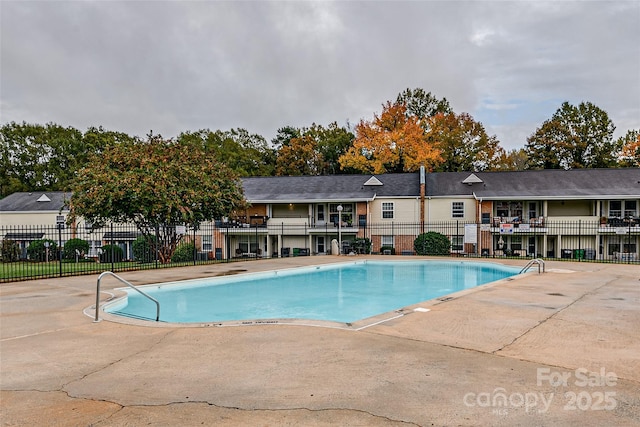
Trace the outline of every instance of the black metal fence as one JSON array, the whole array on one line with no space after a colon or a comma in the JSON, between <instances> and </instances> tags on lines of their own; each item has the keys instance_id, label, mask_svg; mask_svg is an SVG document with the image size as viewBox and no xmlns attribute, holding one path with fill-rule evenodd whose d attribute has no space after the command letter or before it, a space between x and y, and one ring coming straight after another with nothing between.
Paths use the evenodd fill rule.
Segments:
<instances>
[{"instance_id":1,"label":"black metal fence","mask_svg":"<svg viewBox=\"0 0 640 427\"><path fill-rule=\"evenodd\" d=\"M451 256L539 258L599 262L638 263L638 248L640 244L640 224L633 221L615 223L594 221L546 221L539 219L524 223L481 223L458 221L419 223L388 222L369 224L363 221L356 224L310 223L300 219L272 219L261 223L216 222L201 224L197 228L186 226L158 227L153 235L144 235L132 225L114 224L99 229L67 226L0 226L0 282L96 273L107 270L114 271L161 268L277 257L322 255L333 253L366 253L388 255L415 255L414 240L419 234L436 231L449 239Z\"/></svg>"}]
</instances>

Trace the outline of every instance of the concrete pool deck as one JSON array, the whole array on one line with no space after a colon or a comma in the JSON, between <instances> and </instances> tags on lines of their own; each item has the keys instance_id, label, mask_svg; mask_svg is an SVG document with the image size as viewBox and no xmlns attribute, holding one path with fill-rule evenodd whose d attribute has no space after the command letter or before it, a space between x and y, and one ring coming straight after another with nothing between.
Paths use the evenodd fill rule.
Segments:
<instances>
[{"instance_id":1,"label":"concrete pool deck","mask_svg":"<svg viewBox=\"0 0 640 427\"><path fill-rule=\"evenodd\" d=\"M2 426L249 425L527 425L640 425L640 266L547 261L547 273L529 275L455 294L447 301L434 300L406 308L404 315L360 330L292 325L260 325L224 327L144 326L92 320L97 275L0 284L0 422ZM118 273L134 285L342 261L347 257L326 256L263 260L170 269ZM122 287L116 279L103 279L102 290ZM524 267L525 259L503 262Z\"/></svg>"}]
</instances>

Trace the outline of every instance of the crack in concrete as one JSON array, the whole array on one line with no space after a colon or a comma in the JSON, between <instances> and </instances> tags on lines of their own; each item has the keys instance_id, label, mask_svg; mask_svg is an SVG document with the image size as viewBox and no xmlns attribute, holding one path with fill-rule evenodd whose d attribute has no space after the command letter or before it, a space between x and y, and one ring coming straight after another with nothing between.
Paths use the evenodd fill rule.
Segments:
<instances>
[{"instance_id":1,"label":"crack in concrete","mask_svg":"<svg viewBox=\"0 0 640 427\"><path fill-rule=\"evenodd\" d=\"M537 328L575 304L582 300L589 295L595 295L597 291L613 283L622 278L618 276L613 278L601 285L586 292L578 298L542 320L516 337L510 342L495 350L491 351L486 351L467 347L422 340L416 338L395 336L398 339L430 344L453 349L466 351L506 358L513 358L510 356L499 353L532 331ZM364 330L360 332L378 335L389 336L385 334L374 330ZM617 377L621 380L636 384L640 382L626 377ZM543 365L558 368L568 369L568 366L552 365L543 362ZM533 363L541 363L535 360L519 358L518 360ZM582 324L577 322L573 322L563 319L556 319L561 322L570 322L576 324Z\"/></svg>"},{"instance_id":2,"label":"crack in concrete","mask_svg":"<svg viewBox=\"0 0 640 427\"><path fill-rule=\"evenodd\" d=\"M515 344L519 340L530 332L544 324L551 319L555 317L566 310L585 298L586 296L595 294L597 291L619 279L619 277L610 280L598 287L590 290L581 295L581 296L557 311L545 318L540 321L535 325L525 331L521 334L515 337L512 341L493 351L490 353L495 354Z\"/></svg>"},{"instance_id":3,"label":"crack in concrete","mask_svg":"<svg viewBox=\"0 0 640 427\"><path fill-rule=\"evenodd\" d=\"M14 392L25 392L48 393L62 393L66 396L73 401L81 400L87 402L102 402L114 405L118 408L104 418L91 423L89 426L107 421L108 420L121 411L126 407L118 403L103 399L87 398L72 396L66 391L61 389L53 390L44 390L32 389L12 390L4 389L1 391Z\"/></svg>"},{"instance_id":4,"label":"crack in concrete","mask_svg":"<svg viewBox=\"0 0 640 427\"><path fill-rule=\"evenodd\" d=\"M375 418L391 422L395 422L420 427L421 425L414 422L393 418L360 409L340 407L336 408L321 408L317 409L304 407L282 408L255 408L249 409L236 406L227 406L205 401L196 400L190 401L175 401L158 404L133 404L127 405L106 399L88 398L71 395L68 391L62 389L52 390L22 389L24 390L5 390L3 391L26 392L49 393L63 393L70 399L91 402L102 402L115 405L117 409L104 418L93 423L91 425L98 424L102 422L106 422L114 417L125 409L138 408L143 408L166 407L177 405L202 404L222 409L236 410L243 412L278 412L301 411L318 412L345 411L365 414ZM87 374L83 378L87 376L92 374Z\"/></svg>"},{"instance_id":5,"label":"crack in concrete","mask_svg":"<svg viewBox=\"0 0 640 427\"><path fill-rule=\"evenodd\" d=\"M155 347L162 343L168 336L174 334L177 330L169 330L163 335L155 342L151 344L146 348L142 349L139 351L122 357L116 360L98 368L90 372L84 374L79 378L74 379L64 384L60 387L59 391L65 392L69 397L76 398L76 396L72 396L64 389L73 383L81 381L86 378L90 376L106 369L129 358L134 357L146 352L151 351Z\"/></svg>"},{"instance_id":6,"label":"crack in concrete","mask_svg":"<svg viewBox=\"0 0 640 427\"><path fill-rule=\"evenodd\" d=\"M349 408L324 408L316 409L303 407L283 408L255 408L249 409L240 407L219 405L208 401L175 401L161 404L137 404L125 406L126 408L147 407L166 407L175 405L194 404L205 404L216 408L234 410L245 412L277 412L300 411L319 412L342 411L346 411L365 414L375 418L391 422L396 422L419 427L422 425L416 423L403 420L394 419L386 416L373 413L361 409Z\"/></svg>"},{"instance_id":7,"label":"crack in concrete","mask_svg":"<svg viewBox=\"0 0 640 427\"><path fill-rule=\"evenodd\" d=\"M42 331L30 334L28 334L0 339L0 342L2 342L31 337L36 336L63 331L75 329L83 328L86 326L84 325L76 325L78 326L74 326Z\"/></svg>"}]
</instances>

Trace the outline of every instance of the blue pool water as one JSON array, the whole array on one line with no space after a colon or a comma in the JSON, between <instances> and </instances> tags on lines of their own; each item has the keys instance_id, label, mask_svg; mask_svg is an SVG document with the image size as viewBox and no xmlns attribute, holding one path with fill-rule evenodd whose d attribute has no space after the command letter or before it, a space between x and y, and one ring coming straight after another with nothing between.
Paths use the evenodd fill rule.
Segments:
<instances>
[{"instance_id":1,"label":"blue pool water","mask_svg":"<svg viewBox=\"0 0 640 427\"><path fill-rule=\"evenodd\" d=\"M160 302L160 321L176 323L192 323L260 319L315 319L349 323L369 317L518 274L519 268L495 264L466 262L414 261L395 262L366 260L350 263L327 265L234 276L202 279L139 287ZM128 290L127 298L108 306L105 311L126 316L155 320L156 310L155 304L132 290Z\"/></svg>"}]
</instances>

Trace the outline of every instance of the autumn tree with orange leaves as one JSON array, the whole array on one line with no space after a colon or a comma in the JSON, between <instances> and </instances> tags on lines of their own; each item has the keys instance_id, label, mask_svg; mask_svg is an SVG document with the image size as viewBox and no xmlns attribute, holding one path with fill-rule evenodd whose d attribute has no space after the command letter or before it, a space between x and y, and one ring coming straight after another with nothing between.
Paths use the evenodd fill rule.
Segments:
<instances>
[{"instance_id":1,"label":"autumn tree with orange leaves","mask_svg":"<svg viewBox=\"0 0 640 427\"><path fill-rule=\"evenodd\" d=\"M619 139L619 143L622 147L621 157L619 163L623 167L640 167L640 130L629 130L626 135Z\"/></svg>"},{"instance_id":2,"label":"autumn tree with orange leaves","mask_svg":"<svg viewBox=\"0 0 640 427\"><path fill-rule=\"evenodd\" d=\"M356 127L356 138L351 148L338 159L342 168L352 168L364 173L377 173L410 172L418 170L422 164L430 171L441 162L440 150L427 141L424 131L416 116L407 116L405 104L387 102L383 107L381 115L374 115L374 120L370 122L361 120Z\"/></svg>"},{"instance_id":3,"label":"autumn tree with orange leaves","mask_svg":"<svg viewBox=\"0 0 640 427\"><path fill-rule=\"evenodd\" d=\"M276 175L284 176L307 175L323 175L353 172L349 170L340 170L338 159L351 146L354 136L348 128L338 126L335 121L327 126L318 125L314 123L311 127L298 129L291 127L286 127L279 130L278 135L272 142L276 147L277 152L276 169Z\"/></svg>"},{"instance_id":4,"label":"autumn tree with orange leaves","mask_svg":"<svg viewBox=\"0 0 640 427\"><path fill-rule=\"evenodd\" d=\"M472 116L466 113L458 114L452 112L447 114L439 113L427 119L427 127L426 138L429 145L438 148L441 153L442 162L434 170L446 172L496 170L499 165L504 152L495 136L489 136L481 123L474 120Z\"/></svg>"}]
</instances>

